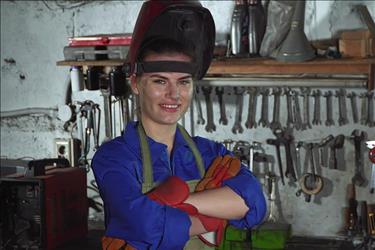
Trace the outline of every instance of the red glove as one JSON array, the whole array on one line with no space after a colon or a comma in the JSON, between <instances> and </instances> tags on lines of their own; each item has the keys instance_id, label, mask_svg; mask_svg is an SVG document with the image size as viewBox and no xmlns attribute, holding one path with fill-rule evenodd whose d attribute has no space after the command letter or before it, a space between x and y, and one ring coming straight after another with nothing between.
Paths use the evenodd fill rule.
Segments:
<instances>
[{"instance_id":1,"label":"red glove","mask_svg":"<svg viewBox=\"0 0 375 250\"><path fill-rule=\"evenodd\" d=\"M241 163L239 159L227 155L223 157L220 156L216 158L208 169L204 177L198 184L195 191L201 191L221 187L224 180L232 177L237 175L240 169ZM199 214L197 217L199 218L202 224L208 232L216 231L215 243L211 242L204 237L204 234L198 236L204 243L210 246L217 246L221 243L224 233L227 222L226 220L207 216Z\"/></svg>"},{"instance_id":2,"label":"red glove","mask_svg":"<svg viewBox=\"0 0 375 250\"><path fill-rule=\"evenodd\" d=\"M170 176L167 180L149 192L147 195L149 198L163 205L175 206L184 202L188 198L189 194L189 188L185 181L180 178L176 176Z\"/></svg>"}]
</instances>

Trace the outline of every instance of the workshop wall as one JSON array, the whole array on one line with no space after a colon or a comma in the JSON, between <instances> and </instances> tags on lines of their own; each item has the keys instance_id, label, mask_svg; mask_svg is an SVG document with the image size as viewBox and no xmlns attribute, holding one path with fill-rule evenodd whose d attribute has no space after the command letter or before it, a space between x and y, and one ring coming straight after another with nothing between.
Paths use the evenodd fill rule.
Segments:
<instances>
[{"instance_id":1,"label":"workshop wall","mask_svg":"<svg viewBox=\"0 0 375 250\"><path fill-rule=\"evenodd\" d=\"M37 158L56 157L54 138L69 138L70 134L63 131L63 124L58 118L58 107L64 105L69 81L69 67L56 66L56 62L63 60L63 49L68 43L68 37L98 34L131 33L142 2L137 1L1 1L1 152L1 156L14 159L26 157ZM307 204L302 197L296 197L297 185L288 183L284 186L277 179L277 202L282 218L292 224L294 234L302 235L331 236L338 235L343 225L343 207L347 206L346 195L346 187L351 181L354 171L354 147L351 141L346 139L344 149L338 152L340 169L319 168L318 173L324 177L325 183L324 190ZM334 37L342 29L365 27L358 15L353 10L352 5L361 2L367 5L371 14L375 16L375 1L307 1L306 12L305 31L310 40L314 40ZM231 131L235 117L235 98L232 87L225 87L225 99L229 124L225 126L218 123L219 111L217 96L213 94L216 131L209 134L205 129L205 125L198 125L196 120L190 121L190 110L182 121L191 132L191 121L194 125L194 134L204 136L218 141L231 140L235 141L260 142L262 150L271 156L271 164L255 164L254 171L263 180L265 172L272 171L278 175L275 147L265 144L267 138L275 138L269 128L246 129L244 125L244 132L235 134ZM375 140L375 129L358 123L354 124L349 114L349 123L343 126L337 126L338 109L337 98L334 98L333 110L336 126L328 127L321 125L305 130L294 131L295 141L317 142L330 134L335 135L342 134L349 137L354 129L365 131L370 139ZM230 23L233 6L233 1L201 1L204 6L210 9L215 21L218 35L217 40L223 39L230 29ZM73 94L73 101L91 100L101 106L103 102L100 92L84 90ZM369 193L368 185L357 188L357 199L375 203L374 195ZM43 113L16 116L10 116L8 112L26 108L45 108ZM281 100L281 124L286 125L286 104L284 96ZM370 178L370 167L366 157L363 172L368 182ZM246 121L248 98L246 94L244 98L242 122ZM102 220L102 214L90 210L90 218L94 220ZM262 98L258 97L256 120L260 118ZM199 99L202 104L204 116L207 112L203 96L200 92ZM345 89L348 93L352 91L358 94L364 93L367 89ZM271 119L273 100L270 96L269 113ZM97 194L90 189L89 195L99 201ZM305 161L305 151L301 150L301 164ZM90 170L88 177L89 186L93 178ZM321 89L322 93L330 90L334 92L338 89ZM325 106L322 105L322 117L325 117ZM297 169L299 176L304 170ZM311 99L310 111L314 105ZM101 136L105 135L102 127ZM74 131L73 136L79 135Z\"/></svg>"}]
</instances>

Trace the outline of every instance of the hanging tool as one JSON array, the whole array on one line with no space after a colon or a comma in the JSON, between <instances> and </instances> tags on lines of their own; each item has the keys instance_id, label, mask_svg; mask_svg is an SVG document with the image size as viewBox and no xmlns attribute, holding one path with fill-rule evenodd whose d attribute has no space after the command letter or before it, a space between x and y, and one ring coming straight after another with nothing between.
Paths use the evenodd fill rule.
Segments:
<instances>
[{"instance_id":1,"label":"hanging tool","mask_svg":"<svg viewBox=\"0 0 375 250\"><path fill-rule=\"evenodd\" d=\"M329 143L331 143L332 140L334 140L334 136L332 135L328 135L328 136L322 139L318 145L319 147L319 153L320 165L321 167L325 167L326 166L325 164L326 160L324 159L328 159L328 157L324 157L324 150Z\"/></svg>"},{"instance_id":2,"label":"hanging tool","mask_svg":"<svg viewBox=\"0 0 375 250\"><path fill-rule=\"evenodd\" d=\"M248 109L248 113L247 120L245 124L246 128L250 128L249 129L258 127L257 126L256 119L257 102L258 90L256 87L249 87L248 90L249 96Z\"/></svg>"},{"instance_id":3,"label":"hanging tool","mask_svg":"<svg viewBox=\"0 0 375 250\"><path fill-rule=\"evenodd\" d=\"M333 119L332 106L332 97L333 95L331 91L325 92L323 96L326 98L326 118L325 125L327 126L331 126L335 124Z\"/></svg>"},{"instance_id":4,"label":"hanging tool","mask_svg":"<svg viewBox=\"0 0 375 250\"><path fill-rule=\"evenodd\" d=\"M351 106L352 111L353 123L358 123L359 119L358 120L358 115L357 100L356 102L357 96L355 92L352 92L347 95L347 96L350 100Z\"/></svg>"},{"instance_id":5,"label":"hanging tool","mask_svg":"<svg viewBox=\"0 0 375 250\"><path fill-rule=\"evenodd\" d=\"M107 141L111 139L112 139L112 114L111 110L112 100L110 91L109 78L106 76L102 75L100 78L100 90L103 97L104 116L105 132L105 137L103 141Z\"/></svg>"},{"instance_id":6,"label":"hanging tool","mask_svg":"<svg viewBox=\"0 0 375 250\"><path fill-rule=\"evenodd\" d=\"M330 165L333 169L337 169L337 162L336 151L337 149L341 149L343 147L345 140L345 136L341 134L337 136L336 136L332 143L331 142L330 149L330 157L329 161Z\"/></svg>"},{"instance_id":7,"label":"hanging tool","mask_svg":"<svg viewBox=\"0 0 375 250\"><path fill-rule=\"evenodd\" d=\"M226 115L225 102L223 101L224 91L224 87L216 87L215 90L216 94L218 97L220 111L220 115L219 124L227 125L228 124L228 120Z\"/></svg>"},{"instance_id":8,"label":"hanging tool","mask_svg":"<svg viewBox=\"0 0 375 250\"><path fill-rule=\"evenodd\" d=\"M359 130L353 130L351 137L354 141L355 151L355 174L352 179L352 183L358 186L362 186L365 182L365 178L362 176L361 169L363 166L362 156L361 152L361 146L363 143L366 137L366 133L362 131L361 133Z\"/></svg>"},{"instance_id":9,"label":"hanging tool","mask_svg":"<svg viewBox=\"0 0 375 250\"><path fill-rule=\"evenodd\" d=\"M269 172L266 176L266 177L268 181L268 189L269 199L268 197L269 203L269 208L270 212L268 218L265 220L271 222L275 222L279 221L280 217L279 213L277 209L276 202L276 177L274 174L270 173Z\"/></svg>"},{"instance_id":10,"label":"hanging tool","mask_svg":"<svg viewBox=\"0 0 375 250\"><path fill-rule=\"evenodd\" d=\"M99 147L99 134L101 110L99 109L99 105L90 100L87 100L82 103L78 103L81 105L79 109L80 111L81 127L82 143L83 145L81 151L81 157L78 162L79 165L84 166L88 169L88 165L87 156L90 150L90 146L91 134L93 135L94 145L94 151Z\"/></svg>"},{"instance_id":11,"label":"hanging tool","mask_svg":"<svg viewBox=\"0 0 375 250\"><path fill-rule=\"evenodd\" d=\"M280 118L280 97L282 94L282 89L280 88L275 88L272 90L272 94L274 97L274 102L273 115L273 119L270 125L270 127L273 131L274 130L281 127Z\"/></svg>"},{"instance_id":12,"label":"hanging tool","mask_svg":"<svg viewBox=\"0 0 375 250\"><path fill-rule=\"evenodd\" d=\"M368 141L366 142L367 148L371 149L369 150L369 154L368 156L371 163L372 161L371 172L371 178L369 186L370 186L370 193L374 193L375 185L375 141Z\"/></svg>"},{"instance_id":13,"label":"hanging tool","mask_svg":"<svg viewBox=\"0 0 375 250\"><path fill-rule=\"evenodd\" d=\"M197 124L203 124L201 125L205 124L205 118L204 120L203 115L201 103L199 97L199 88L197 85L195 88L194 99L195 105L196 103L197 111L198 115Z\"/></svg>"},{"instance_id":14,"label":"hanging tool","mask_svg":"<svg viewBox=\"0 0 375 250\"><path fill-rule=\"evenodd\" d=\"M309 153L310 164L311 168L311 173L306 173L299 179L299 183L302 191L305 195L305 201L310 203L311 199L311 195L315 195L319 193L322 190L323 186L323 178L320 176L316 174L314 151L314 148L316 148L317 144L313 143L309 143L306 145Z\"/></svg>"},{"instance_id":15,"label":"hanging tool","mask_svg":"<svg viewBox=\"0 0 375 250\"><path fill-rule=\"evenodd\" d=\"M241 124L242 120L243 99L243 95L245 91L245 88L243 87L234 87L234 93L236 96L236 105L235 122L232 128L232 131L234 134L238 133L236 132L243 133L243 128Z\"/></svg>"},{"instance_id":16,"label":"hanging tool","mask_svg":"<svg viewBox=\"0 0 375 250\"><path fill-rule=\"evenodd\" d=\"M286 168L285 175L287 178L291 178L293 181L297 181L293 165L292 157L290 148L290 144L293 140L293 137L289 134L287 133L283 130L279 128L274 131L274 135L276 136L276 139L267 139L267 143L275 146L276 148L277 154L277 158L279 166L280 177L283 184L285 186L284 177L282 163L280 149L280 145L283 145L285 148L286 163L287 167Z\"/></svg>"},{"instance_id":17,"label":"hanging tool","mask_svg":"<svg viewBox=\"0 0 375 250\"><path fill-rule=\"evenodd\" d=\"M262 88L260 91L260 93L262 97L261 117L258 122L259 125L262 125L262 127L267 127L269 126L268 113L268 101L269 89Z\"/></svg>"},{"instance_id":18,"label":"hanging tool","mask_svg":"<svg viewBox=\"0 0 375 250\"><path fill-rule=\"evenodd\" d=\"M208 132L212 132L216 130L216 127L214 123L213 105L211 97L212 87L213 86L202 86L202 91L204 95L206 101L207 119L207 124L205 128L206 131Z\"/></svg>"}]
</instances>

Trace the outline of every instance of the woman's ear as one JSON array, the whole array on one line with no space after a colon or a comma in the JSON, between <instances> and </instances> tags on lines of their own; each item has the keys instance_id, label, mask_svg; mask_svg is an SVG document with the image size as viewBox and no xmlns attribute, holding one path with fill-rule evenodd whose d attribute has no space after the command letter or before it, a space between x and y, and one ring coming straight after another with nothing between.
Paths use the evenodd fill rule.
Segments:
<instances>
[{"instance_id":1,"label":"woman's ear","mask_svg":"<svg viewBox=\"0 0 375 250\"><path fill-rule=\"evenodd\" d=\"M135 95L138 95L139 93L139 92L137 84L137 78L135 74L132 74L130 77L130 85L132 90Z\"/></svg>"}]
</instances>

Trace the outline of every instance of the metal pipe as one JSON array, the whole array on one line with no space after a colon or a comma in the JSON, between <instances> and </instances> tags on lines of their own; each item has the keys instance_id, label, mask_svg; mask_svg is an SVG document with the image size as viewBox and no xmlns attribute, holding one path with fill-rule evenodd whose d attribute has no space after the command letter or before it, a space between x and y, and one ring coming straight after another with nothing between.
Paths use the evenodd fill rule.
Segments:
<instances>
[{"instance_id":1,"label":"metal pipe","mask_svg":"<svg viewBox=\"0 0 375 250\"><path fill-rule=\"evenodd\" d=\"M5 118L22 116L34 114L43 114L51 117L52 118L56 117L58 109L56 108L38 108L34 107L32 108L27 108L14 110L8 111L1 111L0 116L1 118Z\"/></svg>"},{"instance_id":2,"label":"metal pipe","mask_svg":"<svg viewBox=\"0 0 375 250\"><path fill-rule=\"evenodd\" d=\"M275 86L296 87L306 86L313 87L317 87L321 88L324 87L328 88L332 87L336 87L367 88L367 80L362 78L355 79L343 78L291 78L265 78L247 77L219 78L210 77L199 81L197 85L223 86L242 86L265 87L277 87Z\"/></svg>"}]
</instances>

